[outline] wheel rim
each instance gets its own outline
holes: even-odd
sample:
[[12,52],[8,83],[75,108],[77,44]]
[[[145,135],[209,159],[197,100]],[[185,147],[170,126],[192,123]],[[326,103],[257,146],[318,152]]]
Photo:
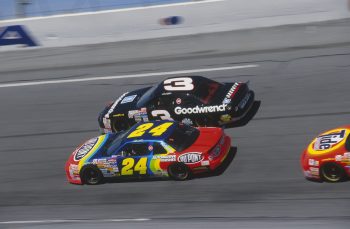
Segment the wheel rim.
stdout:
[[342,176],[342,173],[341,168],[335,165],[327,165],[323,167],[322,171],[322,175],[328,180],[333,182],[337,182],[337,181],[341,180]]
[[187,169],[183,166],[175,166],[171,168],[171,171],[172,175],[179,179],[186,179],[188,175],[188,173]]
[[98,172],[92,169],[88,169],[90,170],[86,171],[86,179],[87,183],[92,184],[97,184],[99,181],[99,176]]

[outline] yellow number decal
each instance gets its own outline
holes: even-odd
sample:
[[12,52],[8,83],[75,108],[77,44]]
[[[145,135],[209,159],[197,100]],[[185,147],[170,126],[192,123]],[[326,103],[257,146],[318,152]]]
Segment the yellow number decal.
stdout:
[[129,134],[127,138],[139,137],[143,135],[145,132],[147,130],[153,126],[153,123],[146,123],[144,124],[143,124],[137,127],[136,130],[135,130]]
[[[139,137],[145,134],[146,130],[150,129],[154,124],[152,123],[146,123],[139,126],[132,132],[126,137],[129,138]],[[151,136],[160,136],[174,123],[168,122],[166,122],[149,130],[149,133],[153,135]]]
[[134,171],[139,172],[140,175],[143,175],[147,173],[147,157],[142,157],[144,158],[140,158],[138,162],[136,164],[134,168],[134,164],[135,162],[134,158],[125,158],[122,162],[121,176],[122,175],[133,175],[134,173]]
[[134,168],[134,171],[138,171],[140,175],[146,174],[147,170],[147,157],[143,157],[145,158],[140,158],[140,159],[136,164]]
[[151,133],[153,137],[154,136],[160,136],[174,123],[169,122],[165,122],[167,123],[164,123],[150,130],[149,133]]
[[121,171],[121,175],[133,175],[133,171],[132,167],[134,166],[134,159],[132,158],[125,158],[122,162],[122,166],[123,166]]

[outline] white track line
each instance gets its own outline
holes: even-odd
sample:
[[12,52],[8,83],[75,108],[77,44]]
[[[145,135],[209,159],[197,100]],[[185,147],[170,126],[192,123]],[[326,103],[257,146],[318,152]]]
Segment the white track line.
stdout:
[[133,219],[97,219],[93,220],[85,219],[71,219],[52,220],[37,220],[17,221],[4,221],[0,222],[0,226],[2,224],[46,224],[65,223],[89,223],[108,222],[136,222],[145,221],[149,221],[152,219],[146,218],[135,218]]
[[108,80],[116,79],[131,78],[136,78],[156,76],[164,76],[171,75],[186,74],[206,72],[219,71],[232,70],[236,69],[253,68],[260,66],[258,65],[243,65],[239,66],[234,66],[214,68],[207,68],[187,70],[173,71],[165,72],[161,72],[145,73],[125,75],[114,76],[92,77],[75,79],[53,80],[34,81],[30,82],[8,83],[0,83],[0,88],[31,86],[39,85],[56,84],[68,83],[81,82],[91,81]]
[[164,8],[178,6],[196,5],[199,4],[213,3],[227,1],[225,0],[204,0],[200,1],[197,1],[185,2],[166,4],[154,5],[150,6],[134,7],[124,8],[120,9],[104,10],[92,12],[88,12],[65,14],[61,14],[49,16],[41,16],[26,18],[14,19],[2,20],[1,23],[8,23],[23,22],[28,21],[45,19],[52,18],[59,18],[72,17],[79,16],[92,15],[110,13],[127,12],[141,10],[147,9]]

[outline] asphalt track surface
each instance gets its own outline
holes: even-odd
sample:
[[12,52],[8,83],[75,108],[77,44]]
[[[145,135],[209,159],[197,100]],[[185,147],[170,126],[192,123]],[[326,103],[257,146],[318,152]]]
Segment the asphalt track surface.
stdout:
[[[233,145],[238,147],[237,155],[225,173],[218,177],[201,178],[183,182],[167,181],[128,182],[110,183],[98,186],[80,186],[68,184],[64,172],[65,161],[78,144],[98,134],[96,117],[107,101],[113,100],[126,91],[154,84],[166,77],[154,76],[55,84],[0,88],[1,113],[0,126],[0,228],[245,228],[350,228],[350,182],[336,184],[308,182],[304,179],[299,164],[300,154],[314,136],[322,131],[349,123],[350,109],[350,43],[335,43],[330,45],[281,49],[242,53],[198,53],[194,56],[172,56],[133,61],[100,63],[96,54],[96,64],[84,63],[84,59],[88,59],[96,53],[106,52],[119,44],[110,44],[106,46],[74,47],[70,49],[39,50],[1,54],[0,60],[13,63],[14,69],[0,69],[0,84],[25,82],[43,79],[63,79],[135,74],[246,65],[259,65],[256,67],[206,72],[199,74],[220,81],[250,81],[250,86],[262,102],[261,109],[253,120],[245,127],[225,130],[231,136]],[[45,67],[45,61],[38,65],[38,60],[45,58],[49,61],[80,63],[76,65],[53,67]],[[22,66],[33,67],[28,71]]]

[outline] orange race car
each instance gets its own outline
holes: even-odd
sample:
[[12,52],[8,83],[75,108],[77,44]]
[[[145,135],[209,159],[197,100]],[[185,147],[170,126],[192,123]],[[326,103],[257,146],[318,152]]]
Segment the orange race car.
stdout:
[[321,134],[314,139],[308,146],[304,151],[301,158],[301,165],[305,176],[308,180],[332,182],[339,182],[347,180],[350,176],[350,126],[344,126],[338,128],[327,131]]

